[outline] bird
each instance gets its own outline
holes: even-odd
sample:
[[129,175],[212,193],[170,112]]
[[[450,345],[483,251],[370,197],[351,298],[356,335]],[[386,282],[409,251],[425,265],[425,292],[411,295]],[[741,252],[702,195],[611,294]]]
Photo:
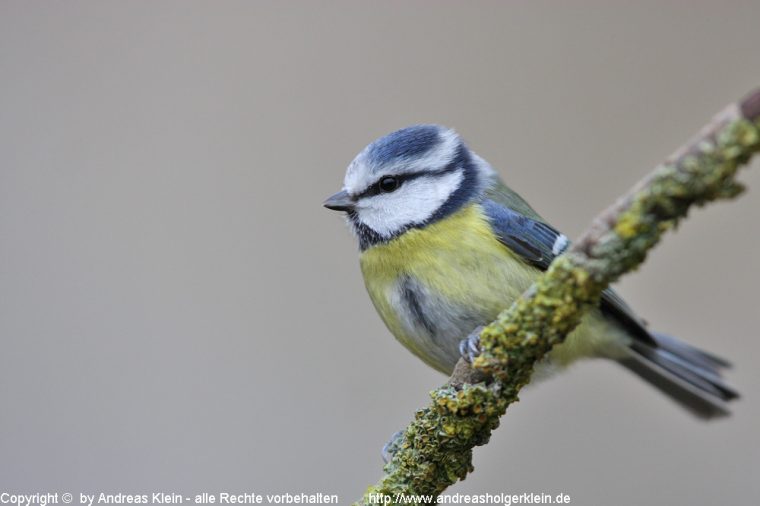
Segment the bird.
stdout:
[[[469,148],[457,132],[441,125],[423,124],[400,129],[371,142],[348,165],[341,190],[323,201],[324,208],[344,213],[348,226],[358,241],[361,268],[367,292],[381,319],[399,342],[429,366],[449,375],[461,356],[470,362],[480,352],[478,338],[480,330],[519,297],[570,243],[568,238],[546,222],[523,198],[505,184],[491,165]],[[722,370],[731,366],[726,360],[650,328],[612,288],[604,290],[599,304],[585,316],[578,327],[536,364],[531,382],[551,377],[582,358],[612,359],[647,382],[699,418],[708,419],[729,415],[728,402],[738,397],[737,391],[723,380]]]

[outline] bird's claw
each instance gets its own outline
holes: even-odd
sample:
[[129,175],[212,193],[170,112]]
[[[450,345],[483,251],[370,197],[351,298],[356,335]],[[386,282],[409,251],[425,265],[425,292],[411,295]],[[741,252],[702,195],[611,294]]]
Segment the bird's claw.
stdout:
[[471,364],[481,353],[480,342],[480,334],[485,326],[479,326],[463,340],[459,344],[459,348],[460,354],[464,360]]

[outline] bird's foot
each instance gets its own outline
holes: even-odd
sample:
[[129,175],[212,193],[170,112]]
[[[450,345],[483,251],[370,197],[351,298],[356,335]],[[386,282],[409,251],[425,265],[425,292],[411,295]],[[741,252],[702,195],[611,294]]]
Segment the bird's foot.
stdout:
[[467,338],[463,339],[459,344],[459,348],[460,354],[464,360],[471,364],[481,353],[480,342],[480,334],[484,328],[484,326],[479,326],[470,333]]
[[404,431],[401,430],[396,432],[392,435],[390,439],[383,447],[381,451],[382,458],[385,464],[389,463],[392,459],[395,454],[398,450],[403,438]]

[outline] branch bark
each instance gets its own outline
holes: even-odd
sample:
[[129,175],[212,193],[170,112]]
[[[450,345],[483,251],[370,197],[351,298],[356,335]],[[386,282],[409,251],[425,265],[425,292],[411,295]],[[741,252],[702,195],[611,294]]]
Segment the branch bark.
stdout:
[[623,274],[637,268],[664,232],[674,227],[692,206],[734,197],[742,192],[743,186],[735,180],[736,171],[760,150],[760,92],[759,88],[739,102],[728,106],[692,139],[598,217],[566,253],[557,258],[528,291],[481,332],[482,354],[470,365],[461,359],[447,384],[431,392],[432,404],[416,412],[414,421],[407,427],[392,460],[384,467],[385,475],[377,484],[368,488],[359,504],[394,504],[399,495],[429,495],[432,501],[449,486],[473,471],[472,454],[473,447],[485,444],[509,405],[517,401],[520,389],[529,382],[534,365],[577,326],[584,314],[598,303],[602,291]]

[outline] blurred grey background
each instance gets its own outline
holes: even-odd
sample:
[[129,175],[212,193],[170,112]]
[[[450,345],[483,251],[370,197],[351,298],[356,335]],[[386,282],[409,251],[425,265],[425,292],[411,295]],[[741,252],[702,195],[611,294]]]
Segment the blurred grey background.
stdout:
[[[345,504],[357,498],[381,473],[379,449],[445,379],[408,354],[385,330],[363,289],[355,244],[338,216],[320,207],[324,197],[340,188],[345,166],[364,145],[382,134],[412,123],[436,122],[452,126],[549,220],[572,237],[580,233],[591,218],[688,138],[722,107],[760,84],[759,2],[480,2],[27,2],[3,0],[0,11],[0,490],[77,492],[336,492]],[[487,446],[475,450],[475,472],[452,492],[565,492],[579,505],[751,504],[760,494],[758,287],[760,163],[742,175],[751,190],[740,200],[697,211],[653,253],[642,270],[625,278],[619,289],[653,326],[734,360],[730,379],[744,395],[730,419],[701,424],[614,364],[588,362],[525,392]]]

